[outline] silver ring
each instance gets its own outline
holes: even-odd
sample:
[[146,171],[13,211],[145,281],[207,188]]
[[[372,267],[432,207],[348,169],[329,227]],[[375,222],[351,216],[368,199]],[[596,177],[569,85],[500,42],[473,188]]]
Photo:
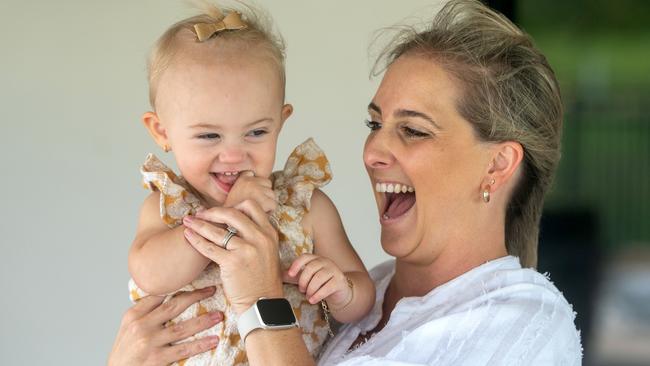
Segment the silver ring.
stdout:
[[231,226],[229,226],[226,228],[227,232],[223,239],[221,243],[223,248],[227,250],[227,246],[230,239],[238,233],[237,229]]

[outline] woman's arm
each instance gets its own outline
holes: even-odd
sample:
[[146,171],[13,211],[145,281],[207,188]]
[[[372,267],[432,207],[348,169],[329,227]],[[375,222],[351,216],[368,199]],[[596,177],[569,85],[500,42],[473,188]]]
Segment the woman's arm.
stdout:
[[187,243],[183,234],[184,227],[182,225],[173,229],[168,228],[160,217],[160,192],[154,192],[147,197],[142,206],[136,236],[129,253],[129,270],[136,284],[145,292],[153,295],[168,294],[181,288],[195,279],[210,261],[195,250],[192,246]]
[[300,289],[305,291],[310,302],[315,303],[324,298],[334,318],[341,322],[352,322],[360,319],[369,312],[375,301],[375,287],[365,267],[350,242],[345,231],[339,214],[335,206],[328,196],[319,189],[315,189],[312,196],[310,212],[303,218],[303,224],[308,232],[311,232],[314,243],[314,255],[305,255],[297,259],[292,265],[288,272],[293,278],[302,270],[298,283]]
[[[256,202],[247,200],[233,208],[215,207],[196,214],[197,218],[186,224],[188,228],[186,235],[191,245],[198,251],[219,264],[224,290],[234,310],[240,315],[249,308],[261,297],[274,298],[283,297],[280,262],[278,254],[278,240],[277,233],[270,223],[268,217]],[[299,328],[280,330],[268,330],[258,329],[251,332],[245,340],[245,345],[250,365],[314,365],[314,361],[306,348]],[[227,231],[210,223],[224,223],[238,229],[238,234],[228,241],[228,251],[219,245]]]

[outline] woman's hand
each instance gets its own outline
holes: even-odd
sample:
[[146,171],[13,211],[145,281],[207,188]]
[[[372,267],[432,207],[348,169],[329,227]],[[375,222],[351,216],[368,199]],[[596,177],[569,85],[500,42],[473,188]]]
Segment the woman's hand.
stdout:
[[[232,208],[216,207],[199,212],[193,217],[188,217],[183,221],[186,228],[185,235],[189,243],[199,252],[219,265],[224,291],[235,311],[240,314],[249,308],[261,297],[283,297],[277,233],[269,221],[268,216],[255,200],[246,200]],[[227,249],[223,248],[222,242],[227,232],[219,224],[225,224],[236,229],[238,233],[227,242]]]
[[210,313],[167,327],[163,325],[177,316],[194,303],[211,296],[214,292],[214,286],[190,292],[183,292],[176,295],[166,303],[162,303],[164,296],[149,296],[142,299],[129,309],[124,315],[108,361],[108,366],[165,365],[209,350],[215,347],[220,339],[216,335],[176,345],[170,344],[186,338],[211,327],[223,320],[223,315],[219,312]]
[[345,307],[351,300],[353,295],[347,277],[336,264],[330,259],[320,256],[312,254],[303,254],[294,261],[284,276],[285,282],[297,284],[300,292],[304,293],[311,304],[315,304],[324,299],[331,309],[339,309]]

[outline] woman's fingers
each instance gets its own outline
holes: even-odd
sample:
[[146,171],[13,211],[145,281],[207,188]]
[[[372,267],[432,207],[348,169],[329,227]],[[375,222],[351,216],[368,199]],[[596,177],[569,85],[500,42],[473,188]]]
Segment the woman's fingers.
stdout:
[[148,314],[154,309],[160,305],[164,300],[165,296],[147,296],[137,301],[137,303],[127,310],[122,319],[122,325],[125,325],[131,323],[136,320],[141,318]]
[[217,346],[219,339],[216,335],[203,338],[166,347],[160,351],[157,356],[161,362],[155,364],[166,365],[207,351]]
[[[255,231],[255,226],[249,217],[237,208],[215,207],[208,210],[199,212],[194,216],[200,219],[214,223],[222,223],[235,228],[239,233],[236,235],[248,241],[257,237],[252,235]],[[197,229],[196,222],[200,220],[190,220],[191,222],[185,225],[196,231]],[[220,244],[221,239],[216,242],[216,244]]]
[[196,233],[209,241],[223,247],[222,242],[228,230],[217,226],[211,223],[195,217],[187,216],[183,218],[183,225],[192,231],[185,230],[184,234],[188,240],[192,233]]
[[222,321],[223,321],[223,314],[217,311],[217,312],[208,313],[179,323],[168,326],[163,331],[156,335],[155,344],[168,344],[180,341],[194,335],[215,325]]
[[151,324],[156,326],[163,324],[179,315],[191,305],[214,294],[215,288],[211,286],[197,291],[181,292],[175,295],[166,302],[156,308],[150,313],[149,320]]
[[[208,240],[191,229],[189,228],[184,230],[185,237],[192,247],[205,257],[219,264],[221,264],[225,255],[228,250],[221,247],[221,240],[218,241],[220,245],[218,245],[213,242]],[[233,236],[228,242],[228,248],[232,249],[237,241],[236,236]]]
[[268,215],[260,205],[256,202],[252,200],[246,200],[234,207],[242,212],[252,220],[257,226],[263,230],[266,235],[270,234],[275,235],[277,234],[270,222]]

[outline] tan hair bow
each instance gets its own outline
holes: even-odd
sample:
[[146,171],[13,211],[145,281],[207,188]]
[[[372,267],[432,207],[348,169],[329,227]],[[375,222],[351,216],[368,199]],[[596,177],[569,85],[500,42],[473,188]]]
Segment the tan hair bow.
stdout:
[[202,42],[210,38],[215,34],[225,30],[237,30],[246,28],[247,24],[243,21],[239,12],[231,12],[221,20],[214,23],[198,23],[193,26],[197,35],[199,41]]

